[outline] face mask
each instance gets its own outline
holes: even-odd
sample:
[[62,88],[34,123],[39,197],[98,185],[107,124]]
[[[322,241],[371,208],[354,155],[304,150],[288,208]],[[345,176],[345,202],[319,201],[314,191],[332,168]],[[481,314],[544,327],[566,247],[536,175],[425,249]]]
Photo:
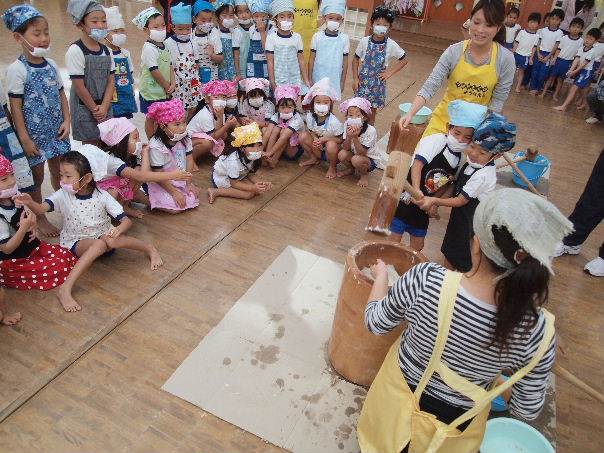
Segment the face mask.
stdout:
[[233,28],[235,23],[234,20],[235,19],[223,19],[222,22],[223,27],[228,29]]
[[35,57],[42,58],[47,56],[49,54],[50,50],[50,46],[46,48],[36,47],[32,46],[28,41],[24,39],[25,43],[27,43],[27,45],[33,49],[29,52]]
[[293,27],[293,23],[292,21],[288,21],[284,20],[279,22],[280,26],[280,28],[284,31],[290,31]]
[[178,40],[183,41],[189,41],[190,39],[190,34],[177,34],[176,36]]
[[214,109],[219,110],[221,110],[225,108],[227,104],[225,100],[220,99],[216,99],[212,101],[212,105]]
[[330,21],[332,20],[328,21],[327,22],[326,26],[328,30],[334,32],[338,30],[340,26],[340,22],[336,21]]
[[[74,184],[70,183],[63,183],[61,180],[60,183],[60,187],[64,190],[70,194],[76,195],[75,194],[83,187],[79,187],[81,188],[77,190],[74,189]],[[82,176],[78,181],[78,184],[83,178]]]
[[127,34],[113,34],[111,37],[111,43],[116,46],[119,47],[123,46],[126,42],[127,38]]
[[11,198],[16,195],[17,195],[18,191],[18,188],[16,184],[12,187],[7,189],[1,190],[0,191],[0,198],[2,199]]
[[100,42],[104,40],[107,36],[109,32],[109,30],[105,29],[91,29],[90,34],[89,32],[89,37],[98,42]]
[[139,157],[141,156],[142,150],[143,145],[142,142],[136,142],[135,146],[135,150],[133,154],[134,156]]
[[363,125],[363,121],[362,118],[348,118],[346,121],[347,125],[349,126],[356,127],[360,127]]
[[466,156],[468,165],[473,168],[476,169],[480,169],[485,167],[485,165],[483,164],[476,163],[472,162],[468,156]]
[[247,152],[247,156],[248,160],[253,161],[260,159],[262,157],[262,153],[259,151],[253,151],[248,153]]
[[250,25],[252,22],[252,20],[250,19],[240,19],[238,20],[239,24],[246,25]]
[[170,133],[172,136],[171,140],[176,142],[181,140],[185,138],[188,134],[187,131],[185,131],[181,133],[174,133],[167,128],[167,129]]
[[228,99],[226,102],[226,107],[230,108],[231,109],[237,107],[238,102],[237,99]]
[[374,24],[373,29],[374,34],[381,35],[385,35],[388,31],[388,27],[383,25],[375,25]]
[[315,104],[314,106],[314,110],[317,115],[322,115],[320,116],[327,114],[329,111],[329,105],[323,104]]
[[293,116],[293,112],[290,112],[286,113],[279,113],[280,119],[286,120],[286,121],[292,118]]
[[166,31],[165,29],[161,30],[155,30],[155,29],[150,31],[150,35],[149,36],[152,41],[159,42],[164,42],[166,38]]
[[454,152],[460,152],[464,150],[468,145],[467,143],[463,143],[458,140],[453,136],[452,135],[448,135],[447,137],[446,144],[449,149]]
[[264,102],[264,99],[261,97],[255,97],[253,98],[249,98],[248,101],[251,106],[258,108],[262,106]]
[[197,30],[198,30],[203,33],[208,33],[212,30],[213,26],[214,25],[210,22],[206,23],[204,23],[200,25],[197,26]]

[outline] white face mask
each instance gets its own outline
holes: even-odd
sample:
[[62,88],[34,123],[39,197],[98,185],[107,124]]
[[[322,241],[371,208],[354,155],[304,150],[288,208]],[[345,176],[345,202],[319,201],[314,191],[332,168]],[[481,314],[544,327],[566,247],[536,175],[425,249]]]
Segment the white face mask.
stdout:
[[234,19],[223,19],[222,22],[223,27],[226,28],[230,29],[234,27],[235,23]]
[[323,104],[315,104],[314,106],[314,110],[317,115],[322,115],[320,116],[326,115],[329,111],[329,105]]
[[204,23],[196,27],[197,29],[198,30],[203,33],[208,33],[212,30],[213,26],[214,25],[210,22],[206,23]]
[[150,30],[150,36],[149,36],[152,41],[159,42],[164,42],[166,38],[166,31],[165,29],[161,30],[157,30],[153,29],[155,30]]
[[340,22],[339,21],[335,21],[329,20],[328,22],[327,20],[326,28],[330,31],[334,32],[338,30],[340,26]]
[[237,99],[228,99],[226,102],[226,107],[230,108],[231,109],[237,107],[238,103]]
[[116,46],[119,47],[123,46],[126,43],[127,39],[127,35],[125,34],[113,34],[111,37],[111,43]]
[[255,97],[253,98],[249,98],[248,101],[250,105],[257,108],[261,107],[264,103],[264,99],[261,97]]
[[180,133],[176,133],[172,132],[169,128],[166,127],[166,129],[169,133],[171,136],[171,140],[176,142],[181,140],[185,138],[188,134],[189,133],[185,130],[184,132]]
[[190,39],[190,34],[178,34],[176,35],[175,35],[178,40],[183,41],[189,41]]
[[361,118],[348,118],[346,121],[346,122],[348,126],[357,127],[361,127],[363,124],[363,119]]
[[286,121],[292,118],[293,116],[293,112],[290,112],[286,113],[279,113],[280,119],[286,120]]
[[50,46],[46,48],[36,47],[32,46],[28,41],[24,39],[25,43],[27,43],[29,47],[33,48],[30,52],[34,57],[41,58],[45,57],[49,54],[50,50]]
[[447,137],[446,142],[447,147],[453,152],[460,152],[466,149],[468,145],[468,143],[463,143],[458,140],[453,136],[449,134]]
[[227,103],[225,100],[221,99],[214,99],[212,102],[212,104],[213,108],[217,110],[221,110],[225,108],[227,104]]
[[284,31],[288,31],[292,30],[293,26],[293,21],[290,21],[284,20],[279,22],[280,26],[280,28]]
[[485,167],[485,166],[486,165],[473,162],[470,160],[469,156],[466,156],[468,165],[473,168],[476,169],[481,169]]
[[252,20],[250,19],[238,19],[239,24],[244,25],[250,25],[252,22]]
[[388,27],[383,25],[375,25],[374,24],[373,29],[374,34],[381,35],[385,35],[388,31]]
[[142,142],[138,141],[140,142],[136,142],[135,146],[135,150],[133,154],[134,156],[139,157],[141,156],[143,146]]
[[253,161],[260,159],[262,156],[262,155],[261,151],[253,151],[248,153],[247,152],[247,156],[248,160]]

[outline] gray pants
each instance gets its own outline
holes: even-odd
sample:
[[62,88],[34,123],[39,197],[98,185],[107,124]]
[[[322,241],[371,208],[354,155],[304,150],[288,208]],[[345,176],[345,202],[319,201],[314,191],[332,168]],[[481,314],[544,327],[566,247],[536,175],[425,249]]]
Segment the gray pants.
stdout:
[[604,101],[598,100],[595,90],[593,90],[587,95],[587,100],[590,110],[594,117],[601,121],[603,120],[604,112]]

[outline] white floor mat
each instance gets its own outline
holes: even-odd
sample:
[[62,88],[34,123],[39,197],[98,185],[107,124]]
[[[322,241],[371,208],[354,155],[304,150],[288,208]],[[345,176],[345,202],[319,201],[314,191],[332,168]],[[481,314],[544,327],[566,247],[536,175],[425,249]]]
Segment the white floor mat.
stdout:
[[339,378],[327,362],[326,351],[343,270],[343,265],[292,247],[287,247],[234,306],[223,319],[198,345],[164,385],[163,389],[273,444],[294,452],[357,452],[356,422],[366,391]]

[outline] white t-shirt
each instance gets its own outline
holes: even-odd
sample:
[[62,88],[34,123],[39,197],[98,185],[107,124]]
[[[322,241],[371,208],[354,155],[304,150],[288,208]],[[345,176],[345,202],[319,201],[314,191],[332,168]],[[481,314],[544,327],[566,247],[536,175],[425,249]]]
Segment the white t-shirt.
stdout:
[[2,215],[0,215],[0,244],[4,244],[15,234],[15,230],[8,221],[13,218],[17,211],[15,204],[11,207],[0,205],[0,211]]
[[318,124],[316,115],[310,112],[306,112],[306,125],[308,129],[319,137],[338,137],[344,134],[344,124],[331,112],[322,124]]
[[[416,147],[414,158],[419,160],[426,164],[430,163],[445,147],[447,139],[447,135],[442,133],[438,133],[427,136],[421,139]],[[455,168],[458,166],[461,159],[461,153],[454,153],[447,148],[445,148],[444,156],[451,167]]]
[[496,170],[496,165],[488,165],[480,169],[475,170],[468,165],[464,170],[464,174],[469,174],[473,171],[475,172],[473,173],[462,189],[462,194],[468,198],[474,198],[482,201],[484,197],[495,189],[497,181]]
[[325,30],[320,30],[313,35],[311,41],[311,50],[316,51],[321,42],[325,40],[336,39],[343,41],[343,48],[342,46],[344,56],[348,55],[350,51],[350,40],[347,34],[340,32],[336,36],[330,35],[326,35]]
[[530,56],[534,47],[536,46],[539,40],[539,33],[532,33],[524,29],[522,29],[517,35],[515,40],[518,44],[515,51],[518,55],[525,56]]
[[303,42],[301,36],[297,32],[292,32],[291,35],[286,37],[282,36],[276,32],[267,34],[265,45],[265,49],[267,52],[274,53],[276,47],[290,47],[292,46],[296,48],[298,52],[303,52]]
[[171,170],[170,165],[172,162],[178,170],[186,170],[186,158],[192,151],[192,143],[191,138],[188,136],[175,144],[171,149],[165,146],[163,142],[154,136],[149,142],[149,156],[150,166],[155,170],[163,169],[167,171]]
[[[392,39],[388,37],[386,40],[386,55],[385,60],[384,67],[388,67],[389,61],[393,58],[400,60],[404,58],[407,53],[399,46],[397,42]],[[355,56],[362,60],[363,60],[366,54],[369,42],[372,37],[370,36],[366,36],[362,38],[357,46],[355,53]]]
[[[161,48],[154,44],[148,41],[146,41],[143,45],[141,53],[141,67],[149,69],[149,70],[158,69],[159,65],[159,61],[158,63]],[[165,48],[165,44],[163,47]]]
[[[301,132],[304,128],[304,121],[302,117],[298,112],[294,112],[294,116],[285,122],[286,126],[291,129],[295,132]],[[279,117],[279,113],[275,112],[269,120],[271,122],[278,125],[281,121]]]
[[122,172],[127,166],[122,160],[110,154],[91,144],[85,144],[75,150],[86,157],[91,167],[94,181],[100,181],[109,177],[120,176]]
[[564,34],[561,29],[553,30],[553,31],[546,27],[545,28],[539,29],[537,33],[540,39],[539,50],[542,51],[551,52],[555,44]]
[[[16,60],[7,68],[6,80],[8,95],[15,97],[21,97],[24,93],[24,88],[27,77],[27,69],[22,61]],[[58,90],[63,89],[63,84],[58,67],[54,61],[54,60],[47,58],[43,64],[39,65],[35,65],[28,63],[33,68],[46,68],[50,64],[55,70],[57,75],[56,84]]]
[[[192,118],[187,126],[187,130],[191,136],[198,133],[204,133],[209,135],[215,131],[216,119],[213,112],[212,113],[207,105],[206,105]],[[223,125],[224,123],[224,113],[223,115]]]
[[222,44],[220,37],[220,31],[214,27],[208,34],[202,34],[196,31],[193,35],[193,42],[195,49],[196,54],[196,58],[199,59],[199,54],[207,54],[207,44],[212,45],[215,54],[218,55],[222,54],[223,51]]
[[576,55],[578,51],[583,45],[583,40],[580,36],[576,39],[572,39],[569,35],[565,35],[558,40],[558,47],[560,51],[557,57],[566,60],[573,60]]
[[[254,40],[257,41],[262,39],[262,34],[257,30],[256,25],[257,24],[253,23],[249,30],[250,40]],[[277,29],[270,22],[266,31],[267,36],[271,33],[275,33]]]
[[[68,49],[66,53],[65,60],[65,65],[67,70],[70,77],[77,76],[83,76],[85,69],[85,57],[84,53],[80,47],[76,44],[72,44]],[[115,71],[115,65],[112,57],[110,71],[113,72]],[[101,44],[101,50],[98,52],[93,52],[89,50],[92,54],[99,55],[103,52],[103,47]]]
[[[377,132],[374,126],[367,124],[366,130],[359,135],[359,140],[362,146],[366,149],[368,158],[380,161],[381,157],[379,153],[380,152],[376,152],[377,136]],[[353,140],[351,140],[351,148],[352,152],[356,154],[355,146]],[[346,127],[343,134],[343,139],[346,140]]]
[[598,62],[602,60],[602,58],[604,55],[604,43],[600,42],[596,42],[593,47],[593,54],[594,62]]
[[253,160],[245,164],[239,156],[239,152],[235,151],[227,155],[220,156],[215,163],[213,169],[212,178],[215,185],[219,188],[231,188],[231,179],[240,180],[246,177],[253,167]]
[[595,50],[594,48],[586,49],[583,45],[578,51],[576,57],[580,58],[580,66],[586,61],[588,61],[587,65],[583,69],[588,71],[592,70],[594,61],[594,56]]
[[63,219],[63,225],[60,235],[60,245],[69,249],[78,241],[82,239],[97,239],[112,228],[111,218],[118,220],[124,217],[123,206],[107,192],[99,189],[93,190],[92,194],[87,196],[74,195],[60,189],[45,200],[51,207],[50,212],[54,211],[61,214]]
[[511,27],[505,26],[506,28],[506,43],[510,44],[514,42],[516,35],[521,28],[520,24],[515,24],[515,25]]

